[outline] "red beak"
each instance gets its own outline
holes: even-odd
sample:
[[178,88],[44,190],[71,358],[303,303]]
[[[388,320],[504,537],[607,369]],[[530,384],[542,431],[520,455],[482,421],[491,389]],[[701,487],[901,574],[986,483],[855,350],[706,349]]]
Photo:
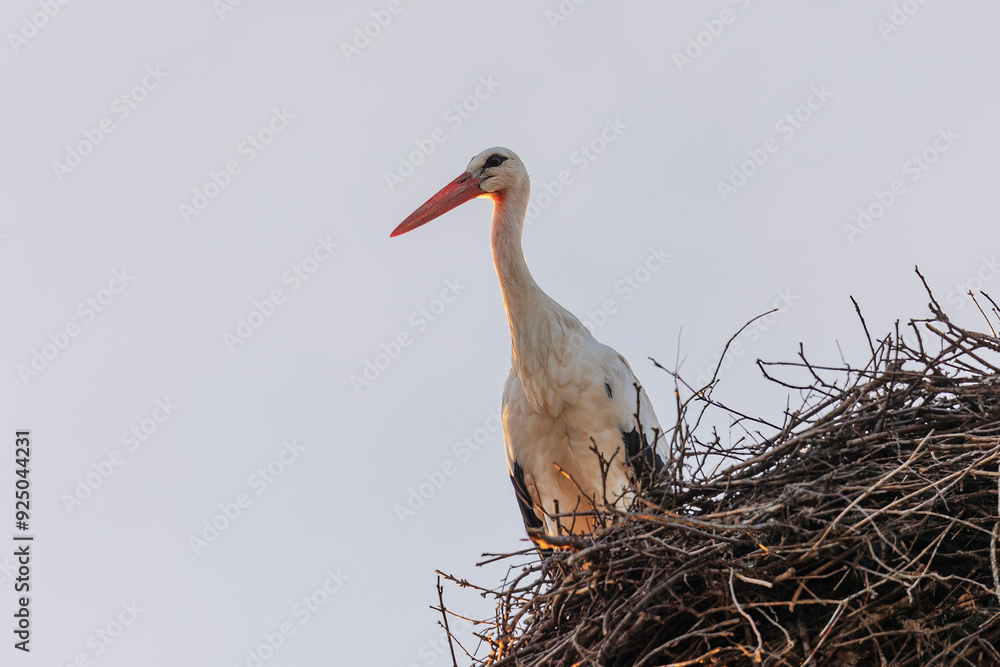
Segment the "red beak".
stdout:
[[447,185],[409,216],[391,233],[390,237],[394,237],[410,231],[417,228],[472,199],[485,194],[479,187],[481,179],[473,176],[468,173],[464,173]]

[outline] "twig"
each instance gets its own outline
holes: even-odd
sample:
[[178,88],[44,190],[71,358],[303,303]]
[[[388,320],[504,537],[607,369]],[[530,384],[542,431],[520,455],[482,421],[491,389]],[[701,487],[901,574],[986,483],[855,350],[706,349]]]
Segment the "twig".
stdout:
[[441,577],[440,574],[437,578],[437,590],[439,598],[440,609],[443,620],[443,627],[446,633],[451,656],[453,663],[453,667],[458,667],[457,659],[452,641],[452,635],[450,631],[447,612],[443,600],[443,587],[441,583]]
[[754,655],[754,661],[758,663],[762,662],[763,640],[755,622],[749,614],[743,610],[737,598],[733,584],[734,570],[730,568],[729,586],[732,599],[738,613],[748,620],[758,642]]

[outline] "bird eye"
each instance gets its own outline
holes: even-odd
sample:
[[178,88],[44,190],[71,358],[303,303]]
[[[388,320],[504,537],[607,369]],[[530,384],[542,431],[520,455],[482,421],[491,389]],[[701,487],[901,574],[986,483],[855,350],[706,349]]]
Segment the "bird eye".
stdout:
[[485,168],[491,168],[499,166],[508,158],[495,154],[488,158],[484,165]]

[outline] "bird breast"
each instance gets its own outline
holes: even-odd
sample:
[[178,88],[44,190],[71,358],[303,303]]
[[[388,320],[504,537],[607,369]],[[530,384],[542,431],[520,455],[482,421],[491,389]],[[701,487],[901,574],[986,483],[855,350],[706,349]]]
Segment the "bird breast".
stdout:
[[526,398],[543,411],[554,417],[559,416],[565,408],[579,402],[583,393],[593,384],[601,384],[604,380],[600,378],[601,372],[589,351],[587,343],[593,340],[587,330],[577,321],[562,317],[537,318],[519,327],[512,339],[512,372],[520,381]]
[[[614,407],[601,384],[577,383],[574,401],[563,401],[563,410],[556,416],[527,398],[520,378],[512,371],[505,393],[503,421],[509,466],[516,462],[523,471],[525,484],[533,503],[542,507],[547,514],[572,512],[588,512],[607,501],[613,504],[628,492],[629,485],[620,430],[617,425]],[[588,518],[580,517],[574,526],[562,525],[575,533],[592,530],[594,526]],[[605,483],[594,447],[612,464]],[[544,520],[546,532],[553,534],[559,532],[555,520],[545,515]]]

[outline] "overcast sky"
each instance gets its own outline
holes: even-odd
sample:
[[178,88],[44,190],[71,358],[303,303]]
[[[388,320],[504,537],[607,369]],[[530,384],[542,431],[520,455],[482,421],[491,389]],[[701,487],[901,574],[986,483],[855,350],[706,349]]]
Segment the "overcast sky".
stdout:
[[[673,380],[649,361],[651,356],[695,379],[713,368],[726,340],[754,315],[780,309],[743,333],[727,359],[717,396],[741,410],[779,420],[787,396],[760,378],[755,359],[794,359],[800,343],[818,361],[863,360],[867,345],[848,297],[857,298],[875,335],[927,311],[915,264],[959,323],[984,326],[965,290],[1000,291],[997,232],[999,4],[986,0],[952,3],[909,0],[646,2],[363,2],[11,0],[0,11],[2,105],[0,263],[2,451],[0,494],[5,498],[0,565],[2,664],[127,666],[438,665],[446,663],[433,610],[435,568],[490,586],[500,583],[507,566],[475,567],[482,553],[522,549],[523,527],[509,482],[496,417],[509,364],[509,334],[489,250],[489,201],[475,201],[410,234],[389,240],[391,229],[490,145],[518,152],[532,176],[533,196],[524,252],[539,284],[630,360],[664,424],[674,421]],[[31,534],[31,655],[13,649],[14,533]],[[32,432],[30,530],[14,529],[14,431]],[[447,604],[475,616],[492,617],[492,603],[449,587]]]

